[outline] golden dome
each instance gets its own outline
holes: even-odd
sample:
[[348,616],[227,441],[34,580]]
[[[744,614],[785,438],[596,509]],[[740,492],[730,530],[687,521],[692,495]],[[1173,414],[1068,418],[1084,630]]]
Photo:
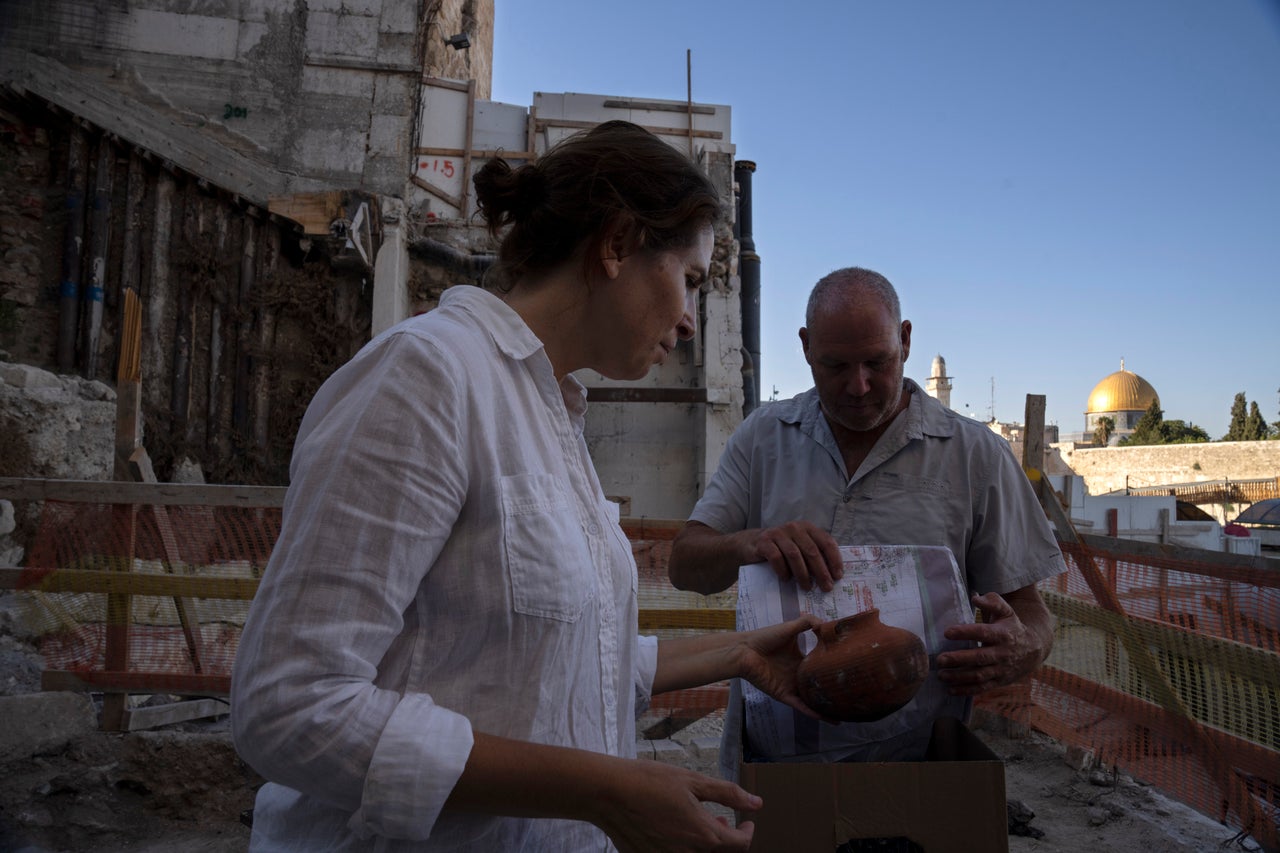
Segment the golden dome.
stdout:
[[1126,370],[1122,366],[1120,370],[1107,376],[1095,386],[1088,399],[1086,414],[1095,414],[1125,411],[1146,411],[1154,400],[1158,404],[1158,396],[1154,388],[1141,376]]

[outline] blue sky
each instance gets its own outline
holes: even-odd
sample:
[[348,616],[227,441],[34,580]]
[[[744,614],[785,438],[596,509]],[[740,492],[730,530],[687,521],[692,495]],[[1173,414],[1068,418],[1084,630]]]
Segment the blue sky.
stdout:
[[1269,422],[1280,420],[1280,7],[1278,0],[1086,0],[1051,3],[1016,0],[854,0],[795,5],[737,0],[618,2],[612,0],[497,0],[492,99],[527,106],[536,91],[685,99],[687,49],[692,51],[693,100],[731,105],[737,157],[754,161],[754,237],[762,262],[762,390],[789,397],[812,384],[796,338],[809,288],[825,273],[848,264],[873,268],[894,282],[915,332],[906,374],[924,383],[934,354],[943,354],[954,381],[952,408],[1005,421],[1022,421],[1026,394],[1046,395],[1046,419],[1066,432],[1083,430],[1085,403],[1095,383],[1124,364],[1157,388],[1166,416],[1196,423],[1218,439],[1226,430],[1233,396],[1242,390]]

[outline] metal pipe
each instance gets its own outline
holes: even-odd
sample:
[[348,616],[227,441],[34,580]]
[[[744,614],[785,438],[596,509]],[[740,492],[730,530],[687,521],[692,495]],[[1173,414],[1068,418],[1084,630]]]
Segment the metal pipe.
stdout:
[[66,205],[67,220],[64,235],[61,281],[59,291],[59,329],[57,345],[57,361],[60,372],[69,373],[74,367],[79,321],[79,308],[84,226],[84,211],[87,147],[84,131],[78,126],[74,126],[70,138],[68,158]]
[[236,354],[233,383],[234,387],[231,422],[233,428],[240,437],[249,436],[251,386],[254,368],[252,357],[254,314],[252,302],[257,268],[258,222],[255,213],[249,212],[244,217],[237,311],[240,319],[236,329]]
[[739,272],[741,283],[741,302],[743,347],[750,358],[750,373],[744,368],[744,415],[750,413],[758,404],[760,397],[760,293],[761,289],[760,258],[755,249],[752,226],[752,175],[757,168],[753,161],[739,160],[734,165],[735,180],[738,186],[736,227],[739,241]]
[[[176,305],[172,351],[172,373],[170,379],[170,396],[171,434],[181,440],[185,440],[190,412],[190,394],[192,339],[192,318],[194,310],[191,289],[190,275],[183,275],[176,285]],[[181,236],[185,252],[190,252],[192,247],[198,244],[200,229],[198,220],[200,199],[196,190],[186,187],[181,195],[182,211]]]
[[478,282],[488,268],[492,266],[496,259],[494,254],[486,253],[474,254],[463,251],[447,243],[425,237],[419,237],[409,242],[408,247],[411,253],[425,260],[433,260],[443,264],[452,271],[467,275]]
[[86,320],[84,333],[83,374],[88,379],[96,378],[105,295],[107,254],[110,246],[111,198],[115,157],[110,140],[104,136],[99,139],[96,161],[90,242],[90,280],[84,294]]

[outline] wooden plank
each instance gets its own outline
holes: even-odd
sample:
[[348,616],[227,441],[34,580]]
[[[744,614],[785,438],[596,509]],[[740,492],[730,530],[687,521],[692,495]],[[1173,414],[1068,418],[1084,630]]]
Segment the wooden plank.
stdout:
[[706,403],[708,399],[707,389],[703,387],[604,387],[599,386],[587,388],[588,401],[592,403],[682,403],[687,404]]
[[164,597],[171,596],[209,599],[252,600],[260,583],[258,578],[192,575],[177,575],[82,569],[47,569],[12,567],[0,567],[0,589],[62,593],[90,593]]
[[623,517],[620,522],[621,527],[629,539],[648,539],[671,540],[685,525],[686,521],[677,519],[662,519],[639,517]]
[[1044,467],[1044,425],[1046,396],[1029,394],[1026,397],[1025,408],[1023,450],[1023,458],[1022,462],[1024,469],[1040,469]]
[[[174,596],[174,601],[188,646],[194,670],[198,673],[202,671],[202,643],[198,615],[192,600],[181,596]],[[177,574],[180,566],[184,566],[174,531],[165,506],[149,505],[154,517],[161,540],[165,567],[170,573]],[[136,480],[149,483],[157,482],[149,457],[144,447],[138,447],[130,458],[130,468]]]
[[209,506],[231,506],[276,508],[283,506],[288,487],[155,483],[138,483],[114,481],[93,481],[0,477],[0,498],[12,500],[51,500],[86,503]]
[[267,206],[270,213],[285,217],[302,226],[303,232],[310,235],[329,235],[331,223],[336,219],[344,219],[346,214],[343,200],[347,193],[336,191],[297,193],[290,195],[269,197]]
[[474,79],[469,79],[466,84],[467,103],[464,136],[464,148],[462,172],[462,188],[460,194],[460,215],[465,219],[468,215],[467,207],[471,182],[472,149],[474,144],[475,92],[476,83]]
[[[719,131],[701,130],[689,130],[682,128],[647,126],[641,127],[657,135],[666,135],[684,137],[691,135],[698,138],[723,139],[723,133]],[[537,119],[537,126],[539,130],[553,127],[569,129],[590,129],[596,127],[600,122],[580,121],[561,119]]]
[[[1116,631],[1134,665],[1160,705],[1174,718],[1180,718],[1183,731],[1181,739],[1195,751],[1220,786],[1225,799],[1247,827],[1257,827],[1266,820],[1241,780],[1233,771],[1218,745],[1207,735],[1206,727],[1197,723],[1178,693],[1157,664],[1151,652],[1141,641],[1131,622],[1123,618],[1118,618]],[[1026,472],[1039,494],[1041,503],[1061,540],[1079,545],[1080,539],[1068,515],[1039,469],[1030,469]],[[1120,617],[1127,615],[1114,592],[1109,588],[1091,553],[1085,548],[1077,562],[1084,579],[1100,605]]]
[[[500,149],[472,149],[469,153],[474,159],[494,159],[517,160],[534,159],[538,155],[533,151],[511,151]],[[463,157],[467,152],[460,148],[424,147],[415,148],[415,155],[422,156],[445,157]]]
[[410,176],[410,180],[416,185],[461,211],[462,209],[462,201],[457,197],[439,188],[415,174]]
[[676,629],[725,630],[734,630],[736,626],[736,611],[727,609],[715,608],[663,608],[659,609],[639,609],[639,630]]
[[1121,560],[1132,557],[1134,562],[1149,563],[1162,560],[1183,561],[1195,564],[1195,573],[1222,580],[1280,589],[1280,563],[1269,557],[1234,554],[1182,546],[1111,537],[1096,534],[1078,533],[1077,537],[1081,545],[1096,553],[1100,552]]
[[696,104],[690,106],[684,103],[672,103],[625,99],[606,99],[603,103],[603,107],[610,108],[649,111],[678,112],[682,114],[689,112],[700,115],[716,115],[716,108],[710,105]]
[[422,80],[423,83],[430,86],[464,92],[468,90],[468,81],[461,81],[427,75],[423,75]]
[[124,693],[163,693],[177,695],[216,696],[228,696],[230,692],[230,675],[200,675],[130,671],[81,671],[45,670],[42,674],[42,691],[62,690],[80,692]]
[[[1043,664],[1034,676],[1037,680],[1052,689],[1061,691],[1087,705],[1093,705],[1177,742],[1185,742],[1186,732],[1185,722],[1154,703],[1061,669]],[[1230,755],[1232,764],[1245,772],[1271,779],[1277,779],[1276,767],[1280,766],[1280,753],[1264,746],[1217,729],[1207,728],[1205,734],[1217,748]],[[1079,731],[1073,728],[1056,735],[1063,743],[1070,743],[1079,736]],[[1035,706],[1048,713],[1043,705]]]
[[[1233,675],[1255,681],[1280,692],[1280,653],[1228,639],[1204,634],[1142,617],[1128,616],[1123,618],[1140,641],[1149,647],[1155,647],[1198,662],[1219,666]],[[1046,604],[1056,617],[1073,621],[1110,634],[1118,634],[1120,629],[1116,615],[1088,601],[1049,590],[1041,590]]]
[[217,699],[204,698],[152,706],[144,706],[130,710],[126,717],[125,731],[135,731],[197,719],[227,715],[230,711],[229,702]]

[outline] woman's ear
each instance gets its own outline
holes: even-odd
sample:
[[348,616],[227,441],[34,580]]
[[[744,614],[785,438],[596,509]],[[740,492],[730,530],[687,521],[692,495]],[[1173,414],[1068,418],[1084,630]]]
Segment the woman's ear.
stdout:
[[610,221],[602,231],[599,246],[599,256],[606,275],[611,279],[616,279],[620,273],[622,264],[635,250],[634,224],[629,216],[619,216]]

